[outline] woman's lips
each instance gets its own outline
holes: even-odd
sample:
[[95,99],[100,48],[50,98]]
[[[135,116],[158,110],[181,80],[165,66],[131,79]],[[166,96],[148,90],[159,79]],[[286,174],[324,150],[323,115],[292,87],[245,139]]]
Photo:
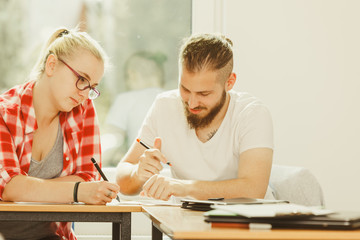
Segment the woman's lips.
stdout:
[[77,105],[80,103],[75,99],[71,97],[69,98]]

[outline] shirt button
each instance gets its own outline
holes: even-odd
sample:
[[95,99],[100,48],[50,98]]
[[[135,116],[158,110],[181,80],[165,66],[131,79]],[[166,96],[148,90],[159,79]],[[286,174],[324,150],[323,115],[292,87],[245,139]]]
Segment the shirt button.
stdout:
[[66,157],[66,161],[69,161],[69,157]]

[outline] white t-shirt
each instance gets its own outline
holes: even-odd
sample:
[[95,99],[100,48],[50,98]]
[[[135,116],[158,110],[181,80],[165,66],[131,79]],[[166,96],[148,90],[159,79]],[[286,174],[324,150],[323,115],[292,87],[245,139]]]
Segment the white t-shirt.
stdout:
[[106,123],[117,127],[127,133],[128,139],[127,141],[128,147],[134,142],[138,134],[139,130],[148,111],[157,95],[163,91],[162,89],[153,87],[155,88],[149,88],[133,91],[122,93],[117,96],[107,115]]
[[184,108],[178,90],[173,90],[162,93],[158,96],[147,115],[140,131],[140,138],[148,145],[153,146],[154,137],[162,137],[162,144],[161,151],[172,165],[171,169],[173,177],[180,179],[187,179],[209,181],[215,181],[232,179],[237,178],[238,171],[239,157],[241,153],[249,149],[256,148],[273,148],[273,133],[272,120],[268,109],[256,98],[246,93],[238,93],[234,91],[230,91],[230,101],[227,112],[224,119],[215,135],[208,141],[204,143],[199,140],[196,135],[195,130],[189,128],[184,112]]

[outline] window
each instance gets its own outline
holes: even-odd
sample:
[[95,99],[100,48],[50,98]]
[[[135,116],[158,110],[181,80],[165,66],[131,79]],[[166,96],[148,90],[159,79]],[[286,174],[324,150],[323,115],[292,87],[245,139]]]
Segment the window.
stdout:
[[102,95],[95,100],[102,136],[103,161],[105,166],[115,166],[134,139],[140,125],[156,94],[164,90],[172,89],[177,87],[178,72],[177,60],[180,41],[191,33],[191,0],[88,0],[79,1],[65,0],[48,1],[44,0],[30,0],[8,1],[0,0],[0,27],[1,31],[0,42],[0,71],[2,75],[0,82],[0,88],[1,92],[25,81],[38,56],[41,47],[55,28],[62,26],[73,28],[81,22],[81,27],[102,44],[110,58],[112,66],[110,70],[103,79],[99,87]]

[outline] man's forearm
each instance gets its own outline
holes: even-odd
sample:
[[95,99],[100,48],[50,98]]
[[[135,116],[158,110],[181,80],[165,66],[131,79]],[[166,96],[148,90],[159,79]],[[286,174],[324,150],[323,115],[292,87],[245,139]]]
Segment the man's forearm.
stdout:
[[252,181],[248,179],[233,179],[229,180],[219,181],[214,182],[208,181],[191,181],[183,187],[187,188],[188,195],[197,199],[201,199],[203,200],[211,198],[238,198],[242,197],[255,198],[264,198],[267,188],[267,183],[260,183]]
[[136,172],[137,164],[133,164],[126,162],[120,162],[118,165],[117,170],[116,181],[119,186],[120,186],[120,192],[124,194],[131,195],[138,194],[141,190],[144,183],[144,182],[140,181],[136,174]]

